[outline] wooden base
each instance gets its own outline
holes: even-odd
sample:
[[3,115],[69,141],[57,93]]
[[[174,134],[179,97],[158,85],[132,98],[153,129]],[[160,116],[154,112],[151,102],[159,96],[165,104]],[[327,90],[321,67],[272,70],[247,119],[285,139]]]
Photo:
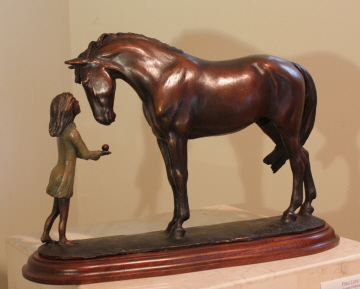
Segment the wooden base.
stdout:
[[84,284],[113,281],[157,276],[177,274],[212,269],[272,261],[314,254],[330,249],[338,245],[339,238],[328,224],[319,228],[301,233],[242,242],[225,243],[165,251],[138,253],[103,257],[91,259],[60,260],[45,258],[39,255],[38,250],[29,258],[28,262],[23,268],[23,276],[30,281],[46,284],[65,285]]

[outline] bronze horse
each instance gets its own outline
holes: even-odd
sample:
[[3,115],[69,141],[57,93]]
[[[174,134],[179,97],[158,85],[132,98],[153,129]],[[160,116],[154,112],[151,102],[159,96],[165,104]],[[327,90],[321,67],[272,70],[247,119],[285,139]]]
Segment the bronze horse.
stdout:
[[[64,62],[75,70],[76,82],[83,85],[95,119],[101,124],[109,125],[116,120],[113,108],[116,85],[115,79],[119,78],[125,81],[137,92],[143,103],[143,112],[156,138],[166,165],[168,179],[173,191],[174,199],[174,215],[166,230],[173,239],[183,238],[185,231],[181,225],[190,217],[187,193],[187,143],[189,139],[233,133],[241,130],[254,122],[276,143],[275,149],[264,160],[275,172],[289,159],[293,177],[293,185],[290,205],[282,215],[283,222],[292,222],[296,220],[296,210],[301,206],[299,214],[311,215],[314,210],[310,202],[317,196],[309,162],[309,154],[303,147],[314,125],[317,99],[315,85],[309,73],[300,65],[272,56],[258,55],[225,61],[206,61],[187,54],[180,50],[154,39],[131,33],[119,33],[117,34],[102,34],[97,41],[91,42],[86,50],[77,58]],[[303,204],[303,184],[305,188],[305,200]]]

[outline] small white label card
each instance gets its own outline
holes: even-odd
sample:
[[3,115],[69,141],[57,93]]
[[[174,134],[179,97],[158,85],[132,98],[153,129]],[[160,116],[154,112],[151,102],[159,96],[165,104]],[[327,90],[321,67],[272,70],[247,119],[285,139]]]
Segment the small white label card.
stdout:
[[321,283],[321,289],[360,289],[360,274],[356,275],[355,275],[342,278],[324,282]]

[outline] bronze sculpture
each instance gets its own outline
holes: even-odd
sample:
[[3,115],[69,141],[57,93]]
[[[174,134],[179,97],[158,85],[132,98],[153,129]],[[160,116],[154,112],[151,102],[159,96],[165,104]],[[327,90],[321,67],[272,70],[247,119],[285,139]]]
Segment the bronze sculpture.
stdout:
[[[64,62],[75,70],[75,81],[83,85],[95,118],[100,124],[109,125],[116,119],[113,107],[116,86],[115,79],[120,78],[132,86],[142,100],[144,115],[156,137],[165,162],[168,178],[174,194],[174,215],[166,230],[175,239],[182,238],[185,232],[181,224],[190,217],[187,195],[187,143],[189,139],[233,133],[255,122],[274,142],[277,146],[264,160],[275,172],[289,159],[293,175],[293,186],[290,206],[283,212],[282,221],[291,222],[296,220],[296,211],[301,205],[300,214],[311,215],[313,211],[311,203],[316,196],[315,184],[312,177],[308,153],[303,147],[314,125],[317,98],[315,85],[309,73],[300,65],[273,56],[258,55],[232,60],[215,62],[202,60],[161,42],[144,36],[130,33],[102,34],[97,41],[91,42],[86,50],[77,58]],[[303,203],[303,184],[305,188],[305,200]]]
[[54,243],[49,234],[54,221],[60,214],[59,231],[59,240],[56,244],[63,245],[73,245],[73,243],[66,238],[66,227],[70,202],[70,198],[72,197],[76,162],[77,158],[97,160],[102,156],[110,154],[107,144],[107,150],[89,151],[82,139],[73,121],[77,115],[81,112],[79,102],[75,99],[71,93],[63,93],[58,95],[52,100],[50,108],[50,115],[49,132],[52,137],[57,137],[58,157],[58,161],[51,173],[49,183],[46,190],[49,195],[54,197],[54,201],[52,211],[45,223],[43,233],[40,240],[44,243]]
[[[132,86],[142,100],[145,117],[156,137],[165,162],[169,182],[174,194],[174,215],[166,230],[143,233],[76,240],[76,245],[64,247],[51,243],[43,245],[29,257],[27,264],[23,268],[23,277],[32,281],[47,284],[80,284],[167,275],[277,260],[313,254],[333,248],[339,244],[339,238],[325,221],[313,216],[312,200],[317,196],[310,168],[309,155],[303,146],[314,126],[317,99],[315,85],[309,73],[300,65],[273,56],[258,55],[232,60],[215,62],[198,59],[157,40],[130,33],[113,34],[103,34],[75,59],[66,62],[75,72],[75,81],[83,85],[95,118],[100,124],[109,125],[116,119],[113,108],[116,85],[115,79],[120,78]],[[188,228],[186,235],[182,225],[189,217],[189,209],[187,197],[187,143],[189,139],[232,133],[240,130],[255,122],[275,143],[275,148],[263,161],[270,165],[275,174],[289,158],[293,176],[293,187],[290,205],[281,216],[240,221]],[[102,148],[106,153],[110,147],[105,144]],[[305,189],[305,200],[303,203],[303,185]],[[299,213],[294,212],[301,206]]]

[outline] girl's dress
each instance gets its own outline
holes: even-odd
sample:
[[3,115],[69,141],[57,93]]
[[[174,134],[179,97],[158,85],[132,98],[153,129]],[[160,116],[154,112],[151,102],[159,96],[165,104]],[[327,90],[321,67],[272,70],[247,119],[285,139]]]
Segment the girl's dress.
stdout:
[[73,194],[73,186],[74,182],[76,161],[77,157],[84,159],[98,159],[101,155],[102,151],[89,151],[76,128],[75,123],[70,123],[63,132],[60,137],[57,137],[58,156],[58,160],[57,164],[52,171],[50,175],[50,179],[46,191],[50,196],[58,198],[71,198]]

